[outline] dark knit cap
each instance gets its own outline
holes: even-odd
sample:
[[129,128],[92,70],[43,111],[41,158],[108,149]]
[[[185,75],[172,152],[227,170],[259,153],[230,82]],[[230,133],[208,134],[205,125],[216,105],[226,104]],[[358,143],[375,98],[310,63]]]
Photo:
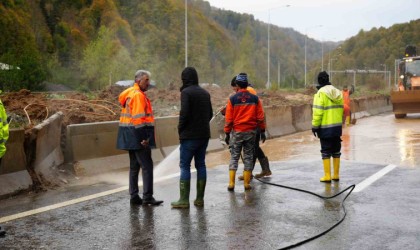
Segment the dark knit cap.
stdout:
[[248,78],[246,73],[239,73],[241,74],[237,75],[236,80],[236,84],[241,88],[247,88],[249,84],[248,82]]
[[324,86],[330,84],[329,81],[329,76],[327,72],[325,71],[323,71],[318,74],[318,83],[320,86]]
[[236,87],[237,86],[236,81],[236,77],[235,75],[231,81],[231,85],[232,87]]

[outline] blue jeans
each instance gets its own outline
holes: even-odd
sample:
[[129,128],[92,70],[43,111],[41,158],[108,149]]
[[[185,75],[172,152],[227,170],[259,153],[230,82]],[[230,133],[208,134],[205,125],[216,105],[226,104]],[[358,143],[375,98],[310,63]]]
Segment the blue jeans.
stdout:
[[185,139],[181,140],[180,147],[180,168],[181,172],[180,179],[183,180],[191,180],[191,171],[190,173],[191,163],[193,157],[195,162],[195,167],[197,170],[197,179],[206,179],[206,172],[205,157],[206,151],[208,144],[209,139]]

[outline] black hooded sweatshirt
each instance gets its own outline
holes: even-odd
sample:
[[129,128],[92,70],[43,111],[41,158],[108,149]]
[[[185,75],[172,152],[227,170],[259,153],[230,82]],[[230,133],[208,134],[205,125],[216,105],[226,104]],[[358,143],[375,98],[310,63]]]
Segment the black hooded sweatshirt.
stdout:
[[183,84],[181,88],[181,109],[179,117],[178,132],[180,140],[189,139],[203,139],[210,138],[210,125],[209,123],[213,115],[210,94],[198,85],[198,78],[197,71],[192,67],[186,67],[181,74]]

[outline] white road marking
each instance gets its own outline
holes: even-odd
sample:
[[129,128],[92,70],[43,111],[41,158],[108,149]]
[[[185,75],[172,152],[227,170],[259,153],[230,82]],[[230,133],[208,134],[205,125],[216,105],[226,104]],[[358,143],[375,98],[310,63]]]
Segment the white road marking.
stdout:
[[[124,191],[128,190],[128,186],[125,186],[118,188],[83,197],[51,205],[31,210],[3,217],[0,218],[0,223],[2,223],[33,215],[59,208],[76,204],[82,202],[94,199],[105,196]],[[180,172],[174,174],[168,175],[154,180],[154,183],[160,182],[169,179],[180,176]],[[192,168],[191,172],[195,172],[196,170]],[[139,186],[142,186],[142,182],[139,182]]]
[[395,165],[389,165],[369,177],[360,183],[356,185],[355,190],[354,188],[353,192],[360,192],[365,188],[373,183],[377,180],[379,179],[392,170],[398,166]]

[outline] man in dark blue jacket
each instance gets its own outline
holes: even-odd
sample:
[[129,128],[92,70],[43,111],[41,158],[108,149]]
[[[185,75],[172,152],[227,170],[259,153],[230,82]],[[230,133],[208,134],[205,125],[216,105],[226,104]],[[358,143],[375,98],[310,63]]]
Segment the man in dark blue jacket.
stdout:
[[194,205],[199,206],[204,206],[204,195],[206,183],[206,172],[205,155],[210,136],[210,121],[213,115],[211,103],[210,94],[198,85],[198,74],[194,67],[186,67],[181,74],[183,84],[181,88],[181,108],[179,118],[178,131],[180,142],[180,200],[171,203],[173,208],[189,208],[189,200],[191,175],[190,168],[193,157],[197,171],[197,196]]

